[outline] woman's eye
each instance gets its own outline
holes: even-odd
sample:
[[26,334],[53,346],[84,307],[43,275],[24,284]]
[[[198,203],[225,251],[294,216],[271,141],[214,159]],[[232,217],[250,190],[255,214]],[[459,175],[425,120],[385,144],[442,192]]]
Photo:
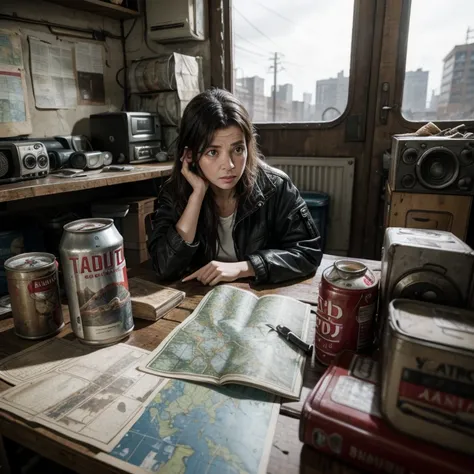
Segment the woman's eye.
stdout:
[[243,146],[237,146],[234,151],[238,154],[240,154],[244,153],[245,149]]
[[210,150],[205,154],[211,157],[216,157],[218,153],[217,154],[217,150]]

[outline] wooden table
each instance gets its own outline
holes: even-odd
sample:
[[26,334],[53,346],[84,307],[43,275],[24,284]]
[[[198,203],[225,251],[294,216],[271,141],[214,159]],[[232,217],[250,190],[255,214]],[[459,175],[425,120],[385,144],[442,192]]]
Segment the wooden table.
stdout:
[[[325,369],[309,359],[305,367],[304,385],[300,401],[282,404],[267,473],[276,474],[295,474],[303,472],[309,474],[352,474],[357,472],[340,462],[320,454],[308,447],[304,447],[298,438],[298,429],[303,401]],[[15,416],[5,412],[0,412],[0,434],[78,473],[118,473],[123,471],[98,461],[95,457],[97,450],[68,439],[46,428],[30,426]],[[186,299],[175,309],[166,314],[164,318],[156,322],[135,320],[135,329],[128,339],[123,342],[149,350],[155,349],[170,332],[190,315],[202,298],[211,289],[194,282],[171,285],[183,289],[187,295]],[[322,271],[334,261],[337,257],[325,256],[320,267],[315,275],[307,279],[281,286],[255,287],[247,282],[234,282],[235,286],[249,290],[260,296],[267,294],[278,294],[291,296],[313,305],[317,303],[319,283]],[[14,336],[12,320],[8,318],[0,322],[0,351],[6,355],[13,354],[35,344]],[[144,265],[130,271],[130,276],[138,276],[154,281],[155,277],[149,265]],[[68,322],[66,328],[57,337],[74,339]],[[375,261],[363,261],[377,274],[380,270],[380,263]],[[0,392],[11,386],[0,380]],[[68,307],[64,307],[65,319],[69,322]]]

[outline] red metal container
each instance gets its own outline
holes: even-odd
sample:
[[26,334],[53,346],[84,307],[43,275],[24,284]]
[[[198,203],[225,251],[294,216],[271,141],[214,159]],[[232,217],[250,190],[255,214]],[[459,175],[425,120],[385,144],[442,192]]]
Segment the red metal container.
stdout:
[[299,439],[321,452],[337,457],[369,473],[412,474],[473,474],[473,457],[442,448],[429,442],[413,438],[394,429],[382,417],[379,410],[380,387],[378,383],[378,363],[371,358],[346,352],[339,356],[336,362],[329,367],[305,401],[300,422]]
[[349,260],[337,260],[332,267],[326,268],[323,272],[319,289],[319,293],[315,337],[315,356],[323,365],[329,365],[337,355],[345,350],[359,351],[369,347],[373,340],[374,322],[378,296],[378,281],[374,274],[361,262]]

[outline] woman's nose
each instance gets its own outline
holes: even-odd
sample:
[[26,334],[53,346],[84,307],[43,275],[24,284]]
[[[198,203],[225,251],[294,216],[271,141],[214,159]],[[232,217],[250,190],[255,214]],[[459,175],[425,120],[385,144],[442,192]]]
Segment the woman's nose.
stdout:
[[223,162],[223,167],[227,169],[231,169],[235,168],[235,165],[230,155],[226,156],[225,155]]

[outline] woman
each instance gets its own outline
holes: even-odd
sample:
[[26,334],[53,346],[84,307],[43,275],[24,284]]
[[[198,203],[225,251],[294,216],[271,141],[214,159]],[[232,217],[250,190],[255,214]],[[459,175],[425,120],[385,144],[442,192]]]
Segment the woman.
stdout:
[[188,105],[183,114],[177,148],[176,162],[171,176],[160,193],[154,228],[149,244],[149,250],[158,279],[167,280],[180,278],[187,273],[183,281],[196,279],[203,284],[213,286],[220,282],[230,282],[240,278],[254,277],[256,283],[277,283],[311,274],[319,266],[322,256],[319,246],[320,237],[306,204],[286,174],[267,165],[260,159],[252,124],[247,111],[234,95],[224,90],[213,89],[197,95]]

